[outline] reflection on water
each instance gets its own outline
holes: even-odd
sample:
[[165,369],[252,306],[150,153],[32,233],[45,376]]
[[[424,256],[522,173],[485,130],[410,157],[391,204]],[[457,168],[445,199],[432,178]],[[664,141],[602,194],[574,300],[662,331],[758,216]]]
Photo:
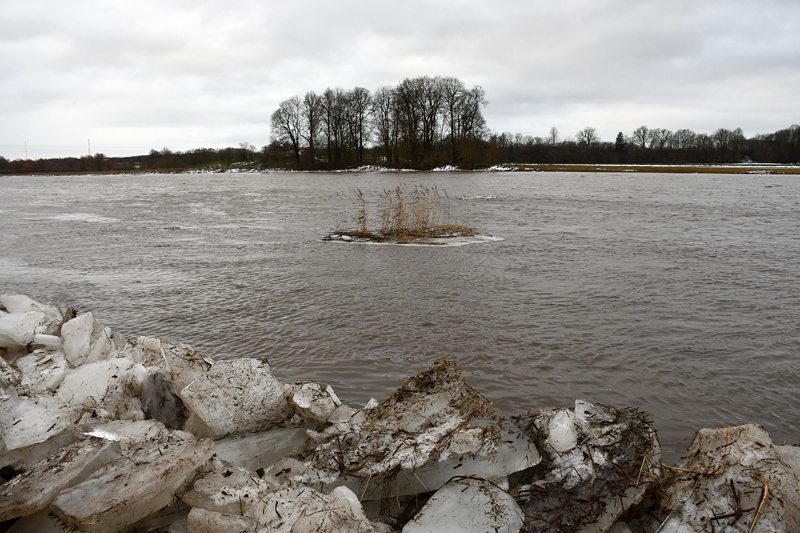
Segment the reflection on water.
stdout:
[[[410,374],[441,358],[454,358],[467,379],[509,413],[551,405],[569,405],[577,396],[618,406],[636,405],[652,413],[668,458],[684,451],[695,428],[749,422],[764,423],[776,442],[800,442],[800,361],[800,278],[800,184],[796,178],[779,176],[483,173],[390,174],[283,174],[253,175],[175,175],[0,178],[0,289],[93,311],[101,321],[128,334],[153,334],[188,343],[212,357],[267,356],[280,379],[330,382],[342,398],[356,403],[385,396]],[[437,187],[450,195],[454,220],[505,240],[464,247],[357,246],[320,240],[342,217],[337,195],[359,186],[369,199],[400,182]]]

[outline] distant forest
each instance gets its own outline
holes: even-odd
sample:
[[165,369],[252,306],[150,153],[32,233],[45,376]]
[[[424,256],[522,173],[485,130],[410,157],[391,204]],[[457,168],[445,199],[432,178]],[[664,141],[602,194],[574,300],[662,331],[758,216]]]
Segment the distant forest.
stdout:
[[449,165],[464,169],[482,168],[505,163],[554,164],[719,164],[747,162],[791,164],[800,162],[800,126],[796,125],[774,132],[746,138],[741,129],[718,129],[710,134],[681,129],[676,131],[642,126],[627,134],[619,132],[613,140],[605,141],[599,137],[596,128],[588,126],[572,135],[563,136],[553,126],[546,137],[491,132],[482,113],[488,102],[481,86],[469,88],[458,78],[426,76],[402,80],[398,85],[381,87],[373,92],[361,87],[350,90],[330,87],[320,94],[311,91],[282,101],[271,117],[271,136],[269,144],[259,149],[247,143],[223,149],[203,148],[181,152],[151,150],[150,154],[127,157],[107,157],[102,154],[80,157],[10,161],[0,156],[0,174],[208,169],[260,169],[279,168],[329,170],[375,165],[397,168],[428,169]]

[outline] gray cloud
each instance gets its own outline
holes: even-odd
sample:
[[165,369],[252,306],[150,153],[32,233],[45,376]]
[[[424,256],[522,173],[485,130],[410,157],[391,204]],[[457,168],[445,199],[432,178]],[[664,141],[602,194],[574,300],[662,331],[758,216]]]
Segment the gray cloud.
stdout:
[[435,3],[412,0],[393,5],[360,1],[241,1],[233,3],[206,0],[140,1],[5,0],[0,8],[0,156],[21,157],[20,144],[55,147],[29,150],[32,156],[80,154],[86,139],[108,154],[131,154],[165,146],[178,149],[249,141],[260,146],[268,141],[268,118],[279,102],[292,95],[331,86],[376,88],[411,76],[440,74],[461,77],[468,85],[481,84],[487,91],[490,128],[543,136],[552,125],[568,135],[587,125],[595,125],[605,139],[642,125],[710,131],[719,127],[742,127],[748,136],[800,123],[800,104],[794,93],[800,79],[800,5],[794,0],[716,0],[696,1],[565,0],[560,3],[500,0],[494,3],[445,0]]

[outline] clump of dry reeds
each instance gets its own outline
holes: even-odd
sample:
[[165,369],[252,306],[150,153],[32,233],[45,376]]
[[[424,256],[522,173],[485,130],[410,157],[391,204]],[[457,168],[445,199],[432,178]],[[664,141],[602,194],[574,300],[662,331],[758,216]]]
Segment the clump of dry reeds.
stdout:
[[373,231],[368,228],[367,201],[363,193],[358,187],[355,192],[356,222],[356,230],[344,230],[337,233],[356,237],[368,237],[378,240],[435,237],[472,234],[473,230],[467,226],[450,222],[450,200],[446,192],[440,192],[437,187],[427,187],[416,184],[412,189],[403,183],[391,189],[384,189],[379,198],[378,205],[378,217],[380,221],[380,227]]

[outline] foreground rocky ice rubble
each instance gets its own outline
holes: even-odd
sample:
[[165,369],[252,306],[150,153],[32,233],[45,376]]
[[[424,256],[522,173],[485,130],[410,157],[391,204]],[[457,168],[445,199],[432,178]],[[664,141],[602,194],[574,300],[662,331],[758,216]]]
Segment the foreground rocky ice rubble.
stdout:
[[329,384],[278,382],[265,359],[251,358],[216,362],[198,355],[190,346],[147,336],[129,340],[97,322],[91,313],[64,312],[21,295],[1,295],[0,310],[0,532],[169,532],[173,533],[434,532],[460,531],[533,532],[691,533],[705,531],[800,532],[800,448],[773,445],[764,429],[756,425],[700,430],[686,455],[676,466],[662,465],[657,436],[647,415],[633,408],[617,409],[578,399],[573,408],[547,408],[508,420],[495,411],[488,400],[462,380],[453,361],[440,361],[407,380],[390,398],[361,407],[343,404]]

